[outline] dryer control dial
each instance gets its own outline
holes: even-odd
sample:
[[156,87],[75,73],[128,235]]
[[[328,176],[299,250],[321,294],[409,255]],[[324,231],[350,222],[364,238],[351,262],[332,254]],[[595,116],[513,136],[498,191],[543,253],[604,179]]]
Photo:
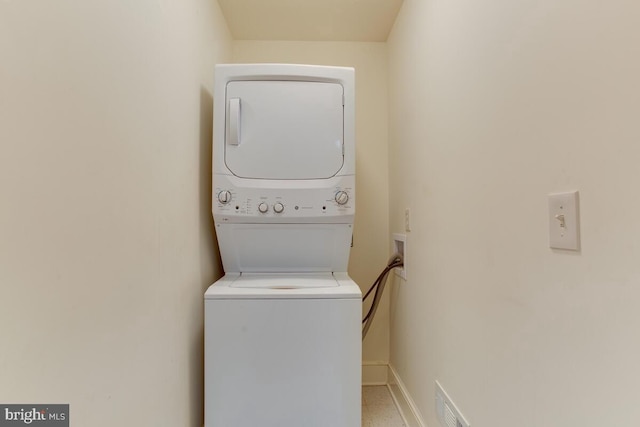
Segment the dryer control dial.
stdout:
[[284,210],[284,206],[282,203],[278,202],[279,203],[275,203],[273,207],[274,212],[278,213],[282,213]]
[[227,190],[224,190],[219,192],[217,197],[219,202],[223,204],[226,204],[230,202],[232,197],[231,192]]
[[260,213],[265,213],[267,212],[269,208],[267,203],[266,203],[263,202],[258,205],[258,209]]
[[349,195],[344,191],[338,191],[335,195],[335,200],[339,205],[343,205],[347,203],[349,199]]

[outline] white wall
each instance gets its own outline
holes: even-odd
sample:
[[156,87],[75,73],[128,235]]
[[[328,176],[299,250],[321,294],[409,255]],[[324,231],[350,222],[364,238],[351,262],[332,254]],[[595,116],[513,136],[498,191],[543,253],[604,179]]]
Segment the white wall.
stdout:
[[[393,288],[391,361],[430,426],[438,426],[433,409],[435,379],[440,381],[474,426],[507,427],[639,425],[640,344],[636,330],[640,322],[640,221],[640,200],[638,196],[640,141],[638,113],[640,62],[640,3],[624,0],[601,2],[539,0],[478,2],[471,0],[436,1],[406,0],[389,41],[390,107],[390,231],[402,230],[405,206],[413,209],[413,229],[409,236],[409,281]],[[573,189],[581,190],[582,252],[573,254],[548,249],[546,193]]]
[[[390,251],[388,227],[388,162],[387,123],[388,119],[387,100],[387,52],[385,43],[333,42],[322,42],[234,41],[233,46],[233,60],[238,63],[265,62],[299,63],[308,64],[346,66],[354,67],[356,75],[356,133],[357,201],[354,231],[354,246],[351,252],[349,271],[352,278],[365,290],[370,286],[386,263]],[[389,355],[388,296],[382,302],[374,323],[363,345],[363,359],[366,364],[387,363]],[[386,380],[384,368],[383,378],[369,377],[370,372],[365,369],[365,381]]]
[[4,403],[70,403],[72,426],[193,426],[202,425],[202,294],[219,273],[210,213],[210,163],[213,63],[229,59],[231,39],[216,1],[142,2],[95,0],[90,2],[29,0],[0,2],[0,337],[0,401]]

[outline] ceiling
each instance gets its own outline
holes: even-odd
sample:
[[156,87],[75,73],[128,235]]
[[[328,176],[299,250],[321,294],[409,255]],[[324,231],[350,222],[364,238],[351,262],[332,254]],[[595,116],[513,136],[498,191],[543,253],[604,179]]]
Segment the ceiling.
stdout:
[[356,41],[383,42],[387,39],[403,0],[218,0],[234,39],[239,40],[281,40],[304,41]]

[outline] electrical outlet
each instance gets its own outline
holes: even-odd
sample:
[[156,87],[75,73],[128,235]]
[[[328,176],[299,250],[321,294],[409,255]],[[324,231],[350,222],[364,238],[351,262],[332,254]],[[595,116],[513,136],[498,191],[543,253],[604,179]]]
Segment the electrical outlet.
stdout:
[[394,233],[392,236],[393,245],[392,250],[392,254],[399,253],[403,258],[403,267],[398,267],[394,269],[395,274],[401,277],[405,280],[407,279],[407,254],[406,235]]
[[405,210],[405,231],[410,233],[411,229],[410,214],[410,210],[411,209],[407,208]]

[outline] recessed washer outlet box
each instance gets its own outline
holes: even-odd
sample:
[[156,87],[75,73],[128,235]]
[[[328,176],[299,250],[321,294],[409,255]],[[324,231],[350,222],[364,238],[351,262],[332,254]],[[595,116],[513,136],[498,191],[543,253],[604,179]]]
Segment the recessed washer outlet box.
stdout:
[[405,280],[407,279],[407,255],[406,234],[400,234],[394,233],[392,236],[393,246],[392,248],[393,254],[398,253],[402,255],[403,261],[403,267],[398,267],[394,269],[395,274],[399,276]]

